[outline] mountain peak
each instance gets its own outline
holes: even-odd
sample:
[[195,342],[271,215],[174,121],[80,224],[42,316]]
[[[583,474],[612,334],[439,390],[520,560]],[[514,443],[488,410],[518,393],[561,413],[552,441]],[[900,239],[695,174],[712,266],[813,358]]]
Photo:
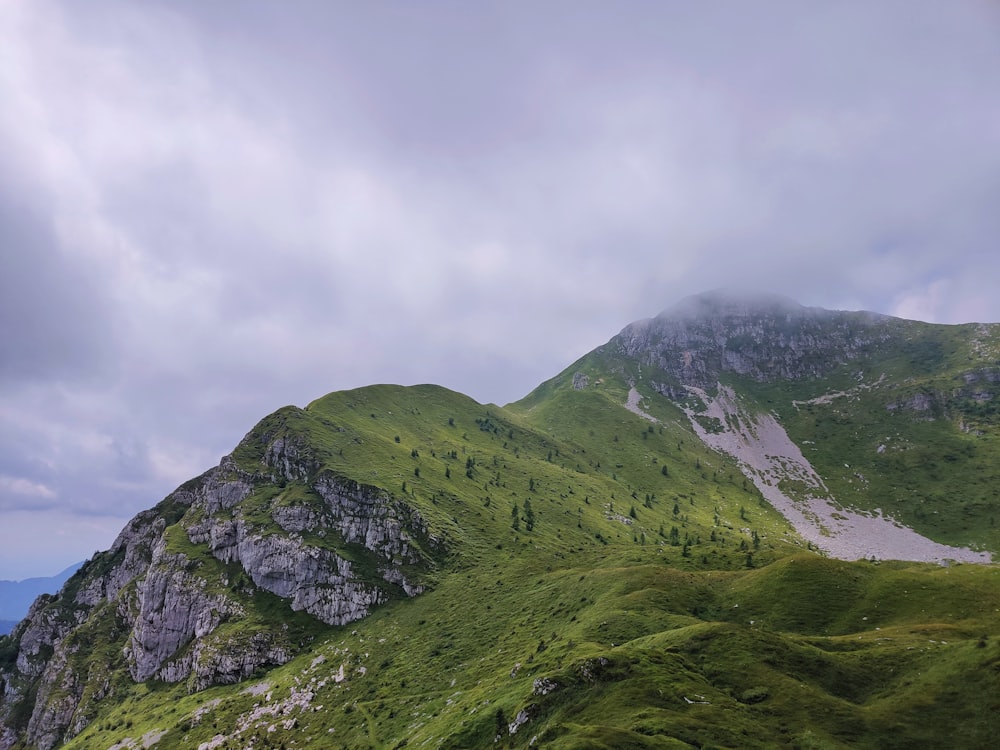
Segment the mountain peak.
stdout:
[[612,342],[619,354],[644,366],[654,368],[662,375],[661,386],[676,396],[682,395],[681,385],[712,386],[723,373],[730,372],[761,382],[810,378],[825,376],[852,361],[871,355],[890,334],[893,318],[873,313],[834,311],[816,307],[805,307],[786,297],[774,294],[726,289],[719,289],[686,298],[654,318],[638,321],[625,328]]

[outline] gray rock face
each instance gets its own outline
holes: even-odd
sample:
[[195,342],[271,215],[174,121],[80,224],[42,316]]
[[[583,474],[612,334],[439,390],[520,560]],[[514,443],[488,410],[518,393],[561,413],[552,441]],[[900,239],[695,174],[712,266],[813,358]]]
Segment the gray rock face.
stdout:
[[31,608],[20,632],[20,646],[16,660],[17,670],[23,674],[32,677],[38,677],[44,670],[46,660],[50,657],[54,648],[71,628],[73,623],[61,620],[57,614],[45,608],[50,599],[46,597],[40,597]]
[[[420,515],[382,490],[353,482],[323,471],[302,440],[286,435],[270,435],[261,453],[260,471],[249,473],[228,456],[216,468],[182,486],[155,508],[139,514],[122,530],[111,549],[87,562],[56,597],[41,597],[12,635],[17,657],[0,671],[0,750],[8,750],[20,741],[47,750],[86,729],[93,704],[109,694],[111,669],[127,669],[133,680],[186,681],[192,691],[244,679],[261,667],[290,661],[300,644],[291,643],[281,628],[245,630],[237,625],[261,590],[287,600],[291,610],[304,611],[327,624],[344,624],[363,617],[392,596],[414,596],[424,589],[414,577],[426,560],[415,538],[434,544]],[[75,634],[99,622],[108,624],[100,631],[120,640],[120,663],[85,666]],[[352,560],[364,559],[363,573],[341,553],[349,546]],[[290,501],[282,489],[288,481],[296,484]],[[15,723],[15,716],[30,716],[25,723]]]
[[[104,573],[96,573],[89,563],[80,570],[85,576],[84,581],[78,590],[74,601],[83,607],[92,608],[104,601],[114,601],[128,584],[146,571],[151,561],[153,547],[166,528],[166,521],[155,508],[141,513],[132,519],[118,536],[110,549],[105,555],[110,564]],[[191,497],[178,491],[172,496],[190,505]]]
[[684,398],[680,385],[713,386],[721,373],[731,372],[761,381],[818,377],[874,348],[888,337],[887,322],[893,319],[871,313],[836,313],[816,308],[807,308],[777,297],[741,297],[728,294],[710,294],[693,298],[655,318],[628,325],[610,343],[620,354],[661,372],[660,392],[675,399]]
[[202,506],[206,514],[212,514],[229,509],[237,505],[247,498],[253,490],[253,486],[247,477],[237,469],[231,458],[227,457],[220,464],[219,469],[207,475],[198,498],[194,502]]
[[165,661],[192,639],[199,639],[212,632],[219,624],[223,616],[238,612],[238,607],[232,605],[224,594],[207,592],[208,580],[186,571],[187,558],[183,555],[167,553],[165,543],[161,540],[154,551],[152,563],[147,574],[137,585],[138,613],[130,637],[126,654],[133,680],[143,681],[155,676],[167,679],[160,671]]
[[930,412],[937,408],[935,400],[930,394],[924,393],[917,393],[904,399],[886,404],[887,411],[903,410],[920,413]]
[[304,610],[329,624],[342,624],[365,617],[373,606],[385,600],[385,594],[376,588],[361,584],[355,578],[350,563],[327,550],[306,545],[298,538],[276,534],[266,535],[254,532],[242,521],[224,522],[218,532],[214,526],[209,532],[211,553],[223,562],[239,562],[257,586],[278,596],[290,600],[293,610]]
[[392,503],[386,493],[351,482],[345,482],[328,474],[319,477],[315,484],[315,489],[325,502],[334,526],[348,543],[360,544],[387,560],[409,563],[419,562],[420,556],[411,544],[411,538],[404,528],[404,524],[426,535],[426,526],[417,512],[400,503]]
[[64,641],[59,644],[41,679],[36,702],[36,710],[32,713],[27,730],[27,736],[30,742],[41,750],[50,750],[61,740],[64,728],[69,725],[79,702],[82,692],[81,676],[67,668],[67,648]]
[[167,682],[180,682],[186,680],[190,689],[196,691],[220,684],[233,684],[249,677],[262,665],[277,665],[284,664],[295,656],[295,652],[274,633],[262,631],[247,634],[222,636],[217,633],[198,638],[181,655],[167,661],[157,672],[157,677]]

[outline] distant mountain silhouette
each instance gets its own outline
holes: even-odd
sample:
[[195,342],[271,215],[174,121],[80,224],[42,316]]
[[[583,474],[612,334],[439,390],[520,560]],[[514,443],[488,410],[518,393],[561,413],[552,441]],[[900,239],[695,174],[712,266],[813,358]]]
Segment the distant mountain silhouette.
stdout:
[[56,594],[68,578],[82,565],[82,561],[73,564],[54,576],[48,577],[35,577],[18,581],[0,580],[0,635],[7,634],[27,613],[31,605],[39,595],[47,593]]

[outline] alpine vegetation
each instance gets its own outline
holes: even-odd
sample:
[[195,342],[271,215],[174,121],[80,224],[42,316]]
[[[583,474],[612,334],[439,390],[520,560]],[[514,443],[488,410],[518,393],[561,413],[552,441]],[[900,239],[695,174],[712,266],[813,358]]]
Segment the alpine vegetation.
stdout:
[[637,321],[514,404],[483,404],[435,385],[379,385],[328,394],[303,408],[286,406],[261,420],[219,465],[190,480],[125,526],[110,549],[92,556],[55,595],[43,595],[0,645],[0,749],[410,747],[685,748],[989,747],[1000,728],[1000,458],[1000,325],[933,325],[870,313],[821,310],[780,298],[714,292],[689,299],[653,318]]

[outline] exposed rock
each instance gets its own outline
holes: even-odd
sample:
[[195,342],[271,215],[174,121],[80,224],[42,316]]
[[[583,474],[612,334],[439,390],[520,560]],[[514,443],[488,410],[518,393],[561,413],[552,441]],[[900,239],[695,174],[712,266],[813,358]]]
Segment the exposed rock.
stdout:
[[345,542],[359,544],[388,560],[399,560],[405,563],[417,563],[421,557],[411,543],[412,539],[404,528],[404,524],[419,533],[426,534],[426,527],[418,512],[401,503],[393,503],[386,492],[335,477],[331,472],[318,477],[314,485],[315,490],[325,500],[335,527],[343,536]]
[[929,412],[935,408],[935,401],[933,397],[926,393],[920,392],[902,400],[893,402],[886,405],[886,409],[890,411],[903,410],[917,412]]
[[[238,611],[222,593],[208,593],[206,579],[186,572],[188,560],[184,555],[167,553],[165,541],[161,540],[154,553],[152,564],[145,578],[139,583],[137,591],[139,610],[129,641],[127,656],[133,680],[143,681],[157,674],[166,660],[192,639],[202,638],[212,632],[225,616]],[[169,681],[176,673],[157,675]]]
[[46,661],[51,658],[54,648],[74,625],[75,621],[67,622],[60,617],[58,612],[48,608],[48,604],[52,601],[52,597],[43,595],[32,605],[26,618],[12,636],[19,639],[19,646],[16,662],[17,670],[22,674],[29,677],[38,677],[44,670]]
[[189,538],[195,543],[207,543],[212,554],[224,563],[238,562],[257,586],[289,600],[293,609],[306,611],[329,624],[342,624],[359,619],[388,598],[386,591],[374,582],[361,582],[350,563],[328,548],[307,544],[300,535],[304,532],[330,531],[333,537],[346,543],[360,545],[385,561],[379,568],[382,580],[399,587],[409,596],[422,592],[422,586],[410,580],[398,566],[416,564],[422,560],[403,524],[423,531],[423,523],[418,514],[392,501],[386,493],[337,478],[330,474],[320,474],[313,486],[322,506],[299,505],[279,506],[272,511],[272,519],[288,534],[268,533],[257,529],[243,519],[213,517],[188,527]]
[[66,656],[65,647],[59,647],[47,664],[39,684],[36,702],[36,709],[32,714],[27,727],[27,741],[41,750],[48,750],[58,743],[65,729],[69,724],[80,697],[81,687],[79,680],[72,670],[66,670]]
[[652,319],[636,322],[623,329],[610,343],[619,354],[659,371],[654,388],[674,400],[683,400],[684,394],[679,385],[713,387],[721,373],[730,372],[764,382],[821,376],[875,348],[890,335],[885,322],[892,319],[872,313],[835,313],[817,308],[806,308],[780,297],[749,297],[717,292],[692,298]]
[[532,705],[519,711],[512,722],[508,725],[508,733],[512,735],[516,734],[520,728],[529,722],[536,706]]
[[[41,597],[12,635],[17,649],[13,665],[0,675],[0,750],[7,750],[21,739],[46,750],[81,732],[89,723],[93,705],[111,691],[110,669],[127,669],[133,680],[186,681],[192,691],[245,679],[262,666],[281,664],[292,658],[301,644],[292,644],[280,630],[220,629],[221,624],[243,618],[255,591],[263,590],[287,600],[292,610],[302,610],[331,625],[358,620],[394,595],[417,595],[424,587],[412,576],[427,560],[416,541],[435,547],[420,514],[382,490],[353,482],[323,471],[304,443],[286,430],[261,448],[261,473],[252,475],[227,456],[216,468],[181,487],[155,508],[136,515],[119,535],[111,549],[87,562],[56,597]],[[122,639],[121,663],[87,671],[73,655],[78,647],[71,636],[93,617],[114,619],[108,632]],[[298,481],[298,502],[282,503],[272,487]],[[31,700],[28,723],[20,729],[6,723],[17,706]],[[354,560],[360,552],[370,556],[364,576],[338,551],[350,544]],[[261,498],[273,497],[264,507],[270,521],[261,521]],[[243,573],[231,581],[233,566]],[[272,488],[259,495],[260,486]]]
[[558,682],[551,678],[540,677],[535,679],[533,683],[533,694],[542,696],[553,692],[559,689],[560,685]]
[[585,660],[576,666],[576,671],[583,680],[590,683],[601,679],[610,663],[608,658],[602,656]]
[[191,690],[198,691],[217,684],[231,684],[239,682],[249,677],[262,666],[272,666],[284,664],[294,657],[294,651],[274,632],[257,631],[247,635],[202,638],[197,640],[189,651],[164,665],[160,672],[161,678],[169,682],[187,680]]
[[979,382],[996,383],[1000,383],[1000,369],[994,368],[982,368],[970,371],[962,373],[962,379],[967,385]]
[[[872,514],[859,513],[836,503],[825,483],[776,419],[771,414],[753,414],[743,408],[735,391],[719,383],[715,397],[693,386],[689,387],[701,403],[701,409],[685,408],[693,430],[705,444],[736,459],[744,473],[773,507],[783,514],[799,534],[834,557],[849,560],[874,558],[942,562],[950,560],[988,564],[992,559],[989,553],[940,544],[886,517],[878,510]],[[724,428],[713,433],[704,429],[698,417],[712,416]],[[799,486],[799,492],[791,492],[786,486]],[[864,476],[854,473],[864,482]]]

